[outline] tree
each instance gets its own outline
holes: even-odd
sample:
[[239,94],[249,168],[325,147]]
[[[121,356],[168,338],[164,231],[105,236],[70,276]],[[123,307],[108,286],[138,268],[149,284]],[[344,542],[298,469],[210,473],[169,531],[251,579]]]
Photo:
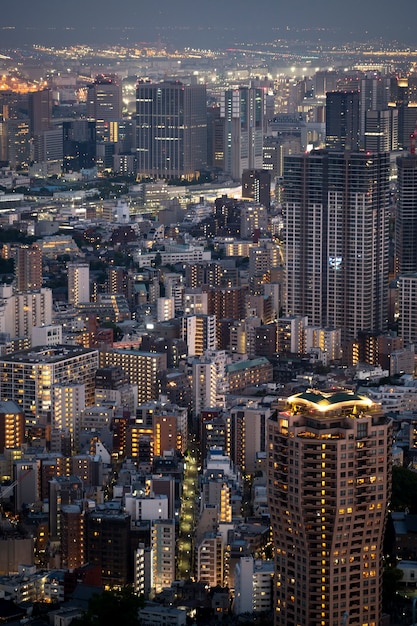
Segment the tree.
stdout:
[[392,473],[392,486],[391,509],[394,510],[405,510],[407,507],[411,513],[417,513],[417,473],[404,467],[398,467],[394,466]]
[[131,587],[125,587],[120,590],[103,591],[102,593],[93,595],[89,601],[88,608],[82,617],[78,618],[71,623],[75,626],[113,626],[120,623],[124,626],[139,626],[140,622],[138,614],[139,609],[143,606],[143,598],[136,595]]

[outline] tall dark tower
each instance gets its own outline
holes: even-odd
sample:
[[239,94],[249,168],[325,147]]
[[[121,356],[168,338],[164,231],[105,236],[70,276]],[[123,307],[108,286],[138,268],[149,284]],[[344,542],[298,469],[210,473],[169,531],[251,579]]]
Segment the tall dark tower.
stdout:
[[356,338],[359,330],[385,330],[387,312],[388,256],[389,154],[383,153],[370,155],[363,152],[315,151],[307,154],[289,156],[284,159],[284,210],[286,245],[287,314],[308,316],[309,324],[341,328],[344,346]]
[[242,177],[242,199],[254,200],[256,203],[260,203],[268,209],[270,208],[271,178],[270,172],[266,170],[244,170]]
[[398,178],[398,192],[396,226],[396,254],[398,274],[411,273],[417,273],[417,154],[408,154],[397,158]]
[[28,107],[30,126],[30,131],[32,136],[39,134],[51,128],[52,106],[52,93],[50,89],[46,89],[30,93],[28,97]]
[[349,150],[356,151],[360,149],[360,94],[356,91],[336,91],[326,93],[326,147],[338,150]]
[[137,87],[137,146],[138,174],[146,176],[171,179],[180,178],[192,179],[207,164],[207,124],[206,101],[206,86],[197,84],[187,85],[179,81],[166,82],[159,83],[140,82]]
[[122,117],[122,91],[120,82],[117,76],[113,75],[101,75],[97,76],[94,82],[88,87],[87,114],[89,118],[96,121],[96,126],[97,140],[117,142],[118,138],[118,123]]

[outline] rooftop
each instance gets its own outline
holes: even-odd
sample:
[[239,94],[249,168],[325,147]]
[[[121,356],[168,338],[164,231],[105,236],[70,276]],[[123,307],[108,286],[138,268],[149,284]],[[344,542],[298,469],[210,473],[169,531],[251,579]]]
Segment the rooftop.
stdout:
[[320,391],[311,389],[288,398],[289,403],[295,405],[304,405],[321,413],[347,408],[356,409],[354,407],[369,408],[375,404],[368,398],[357,394],[348,390],[340,390]]

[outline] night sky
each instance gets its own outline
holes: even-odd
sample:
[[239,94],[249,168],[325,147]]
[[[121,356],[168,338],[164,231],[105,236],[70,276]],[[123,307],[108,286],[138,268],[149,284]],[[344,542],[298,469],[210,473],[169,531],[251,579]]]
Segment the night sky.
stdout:
[[[322,36],[328,40],[331,36],[335,41],[362,40],[381,36],[384,40],[398,40],[401,44],[417,46],[417,30],[415,23],[417,0],[280,0],[168,0],[122,0],[69,0],[65,3],[54,0],[21,0],[17,2],[8,2],[1,15],[0,46],[39,43],[116,43],[160,40],[186,46],[225,46],[240,41],[266,41],[287,35],[295,38],[300,37],[302,29],[328,29]],[[8,26],[14,26],[16,30],[4,30]],[[316,39],[322,35],[317,31]]]

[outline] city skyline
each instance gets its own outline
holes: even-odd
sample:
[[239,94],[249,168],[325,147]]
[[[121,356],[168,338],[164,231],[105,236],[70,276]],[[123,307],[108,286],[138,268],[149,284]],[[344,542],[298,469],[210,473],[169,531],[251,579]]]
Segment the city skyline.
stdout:
[[391,4],[386,0],[379,2],[377,12],[373,1],[363,2],[353,0],[346,6],[326,0],[318,0],[314,3],[303,0],[296,0],[290,4],[272,0],[263,0],[257,6],[258,21],[248,20],[253,5],[246,0],[233,0],[225,4],[217,0],[197,8],[188,0],[183,0],[175,6],[175,12],[168,0],[161,0],[157,6],[126,0],[122,11],[115,13],[109,0],[99,2],[92,0],[86,5],[79,0],[74,0],[70,12],[50,0],[39,0],[35,14],[29,0],[25,0],[17,5],[9,5],[1,27],[3,46],[38,43],[67,44],[84,42],[90,44],[121,41],[162,40],[176,44],[226,47],[240,40],[261,42],[307,30],[312,37],[316,29],[316,40],[366,40],[370,37],[388,38],[412,46],[416,38],[410,19],[413,8],[413,0],[400,0],[396,4],[395,22],[388,19]]

